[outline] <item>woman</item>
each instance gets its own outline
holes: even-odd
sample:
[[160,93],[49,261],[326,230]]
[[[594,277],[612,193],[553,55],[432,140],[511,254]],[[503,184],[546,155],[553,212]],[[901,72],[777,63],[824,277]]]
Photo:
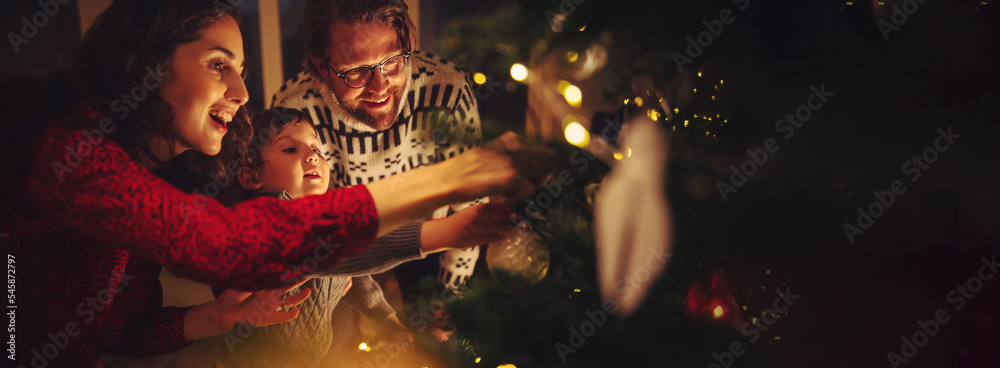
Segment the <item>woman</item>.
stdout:
[[[5,130],[26,126],[31,134],[22,138],[14,168],[4,168],[5,176],[16,178],[7,194],[13,210],[4,214],[9,253],[17,266],[17,301],[16,360],[28,366],[89,366],[107,351],[130,355],[155,355],[177,350],[189,341],[231,330],[239,320],[261,325],[289,319],[275,303],[251,303],[246,294],[233,295],[191,308],[162,308],[157,274],[163,265],[180,276],[215,285],[246,290],[293,287],[312,266],[330,267],[346,255],[362,250],[376,237],[423,216],[439,206],[492,194],[520,196],[531,192],[538,177],[519,174],[511,154],[535,155],[510,134],[491,144],[492,149],[476,149],[440,164],[414,170],[393,179],[288,201],[265,197],[228,208],[209,197],[233,181],[236,155],[228,154],[244,148],[250,134],[244,105],[248,98],[242,77],[245,62],[237,15],[200,0],[168,1],[115,1],[87,33],[75,73],[55,85],[58,94],[33,97],[48,99],[42,109],[26,105],[32,98],[26,93],[6,106]],[[187,194],[155,175],[157,168],[176,157],[194,177],[213,178],[202,194]],[[285,300],[286,306],[302,300]]]

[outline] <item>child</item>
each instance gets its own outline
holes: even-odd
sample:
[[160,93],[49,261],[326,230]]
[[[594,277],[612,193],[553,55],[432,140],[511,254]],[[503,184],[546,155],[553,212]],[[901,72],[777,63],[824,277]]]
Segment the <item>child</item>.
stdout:
[[[402,262],[422,258],[427,254],[453,247],[473,246],[465,242],[436,246],[434,240],[422,245],[420,238],[425,222],[415,222],[377,239],[366,252],[348,257],[341,264],[323,272],[327,277],[315,278],[304,284],[314,291],[314,296],[300,305],[301,315],[292,322],[255,329],[248,337],[241,336],[239,340],[227,339],[221,350],[220,363],[226,367],[268,367],[288,365],[300,367],[314,366],[327,354],[337,330],[346,333],[342,326],[332,326],[333,310],[341,299],[372,320],[384,324],[383,329],[399,333],[407,331],[399,322],[392,307],[387,303],[379,286],[369,275],[386,271]],[[276,107],[256,114],[251,123],[256,133],[243,161],[247,163],[239,178],[245,198],[270,197],[292,199],[326,193],[329,183],[330,170],[325,159],[321,157],[319,136],[308,115],[298,110]],[[509,209],[501,205],[483,205],[466,210],[452,218],[437,220],[433,224],[459,221],[459,225],[494,233],[497,238],[510,228]],[[437,230],[430,226],[431,233]]]

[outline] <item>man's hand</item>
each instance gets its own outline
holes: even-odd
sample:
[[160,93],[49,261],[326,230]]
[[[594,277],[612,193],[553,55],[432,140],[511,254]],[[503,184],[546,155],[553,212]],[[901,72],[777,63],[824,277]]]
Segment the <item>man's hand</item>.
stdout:
[[424,253],[432,253],[449,249],[462,249],[499,240],[514,226],[510,218],[512,211],[509,204],[487,203],[468,207],[452,215],[445,218],[424,222],[421,231],[421,248]]

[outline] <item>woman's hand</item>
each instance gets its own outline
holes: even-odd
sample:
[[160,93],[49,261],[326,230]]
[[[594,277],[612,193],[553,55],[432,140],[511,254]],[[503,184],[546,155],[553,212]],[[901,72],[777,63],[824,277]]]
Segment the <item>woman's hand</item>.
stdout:
[[468,207],[450,216],[440,219],[424,222],[421,229],[421,248],[424,253],[433,253],[449,249],[462,249],[499,240],[514,226],[510,218],[512,207],[508,204],[487,203]]
[[474,148],[441,163],[416,169],[365,185],[375,204],[379,217],[379,228],[376,236],[382,236],[402,225],[421,219],[436,208],[447,204],[474,200],[481,197],[497,194],[510,198],[519,199],[532,193],[545,176],[550,173],[555,152],[538,143],[531,142],[513,133],[509,132],[482,147]]
[[308,279],[298,283],[277,289],[264,290],[256,292],[244,292],[231,289],[225,290],[219,297],[212,301],[189,309],[184,321],[185,336],[189,341],[233,331],[237,323],[244,322],[256,327],[286,322],[291,320],[298,316],[299,310],[293,307],[303,302],[311,293],[311,288],[305,288],[292,295],[285,297],[285,293],[304,284]]
[[296,284],[276,289],[264,290],[253,292],[244,292],[233,289],[227,289],[214,301],[220,316],[220,322],[227,331],[231,331],[237,323],[245,322],[254,327],[261,327],[273,324],[288,322],[298,316],[300,310],[294,307],[302,303],[311,293],[311,288],[304,288],[293,294],[286,297],[286,293],[299,287],[309,279],[305,279]]
[[460,196],[455,202],[464,201],[495,194],[499,194],[511,199],[519,199],[533,193],[538,184],[551,172],[555,152],[539,143],[533,142],[512,132],[507,132],[498,138],[489,142],[482,147],[477,147],[439,165],[448,167],[451,174],[445,177],[453,179],[456,193]]

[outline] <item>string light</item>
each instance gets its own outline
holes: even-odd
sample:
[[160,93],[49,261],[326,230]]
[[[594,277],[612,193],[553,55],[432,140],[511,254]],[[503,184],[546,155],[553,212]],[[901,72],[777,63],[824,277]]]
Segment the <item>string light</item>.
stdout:
[[636,97],[635,100],[636,105],[639,107],[641,107],[643,103],[643,101],[641,97]]
[[510,72],[513,79],[518,81],[522,81],[526,79],[528,75],[528,71],[524,64],[516,63],[511,66]]
[[698,77],[702,77],[702,73],[700,70],[697,75]]
[[480,73],[475,73],[473,77],[474,82],[477,84],[484,84],[487,80],[486,76],[484,74]]
[[622,160],[624,157],[624,155],[623,154],[619,152],[614,152],[613,155],[614,159],[618,160]]
[[658,112],[654,109],[649,109],[647,113],[647,115],[650,119],[657,122],[660,116],[659,112]]
[[497,366],[497,368],[516,368],[516,366],[512,364],[505,364]]
[[577,107],[581,105],[582,97],[582,92],[578,87],[567,82],[568,85],[563,93],[564,97],[569,104],[574,107]]
[[477,357],[475,360],[475,363],[478,363],[476,364],[480,363],[481,359],[481,357]]
[[583,126],[577,122],[572,122],[566,126],[564,133],[566,138],[568,142],[578,147],[586,147],[589,143],[590,139],[589,134]]
[[372,349],[364,342],[363,342],[357,347],[362,351],[369,351]]
[[573,63],[577,61],[579,57],[579,54],[573,51],[569,51],[566,55],[567,59],[570,63]]
[[723,307],[719,305],[717,305],[713,310],[713,314],[714,318],[718,319],[722,317],[723,316],[725,311]]

